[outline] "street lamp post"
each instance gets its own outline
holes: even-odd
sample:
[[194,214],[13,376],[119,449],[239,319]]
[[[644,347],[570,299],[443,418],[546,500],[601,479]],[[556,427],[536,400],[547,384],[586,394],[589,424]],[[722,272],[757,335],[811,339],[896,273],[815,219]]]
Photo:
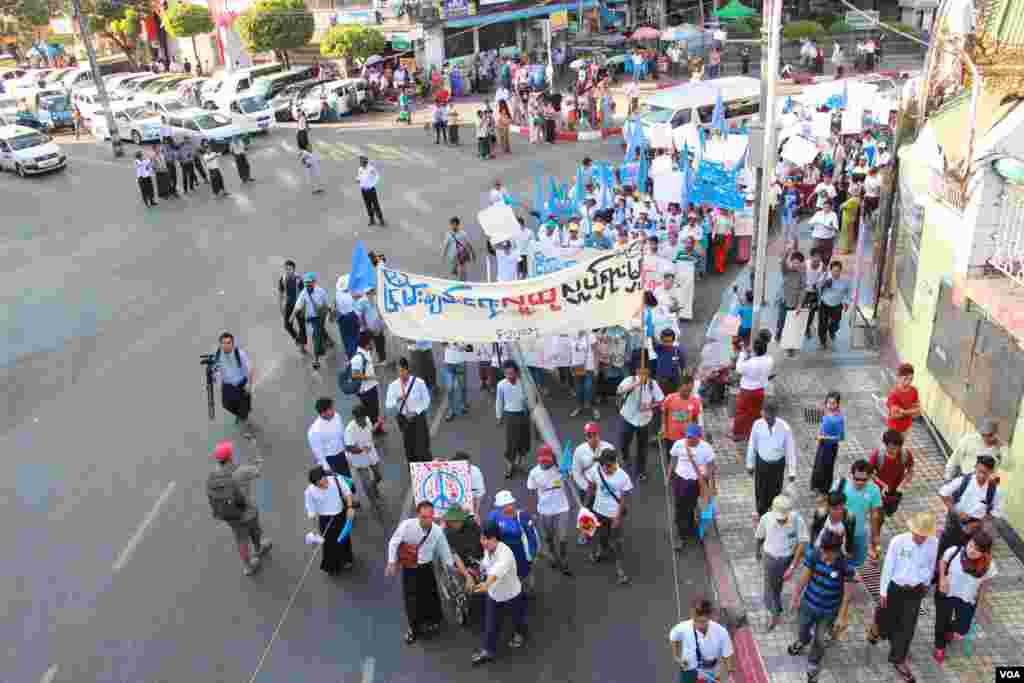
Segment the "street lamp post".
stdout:
[[82,13],[80,0],[72,0],[73,10],[79,26],[82,41],[84,45],[90,65],[94,83],[95,83],[103,112],[107,120],[107,128],[111,136],[113,153],[115,158],[123,156],[124,152],[118,129],[111,107],[107,91],[99,70],[87,20]]

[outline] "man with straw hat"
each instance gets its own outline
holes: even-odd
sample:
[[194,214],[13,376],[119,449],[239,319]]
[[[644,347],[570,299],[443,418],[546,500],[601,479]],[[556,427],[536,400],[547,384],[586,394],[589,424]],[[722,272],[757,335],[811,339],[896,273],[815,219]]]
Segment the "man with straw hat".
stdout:
[[875,645],[880,638],[887,638],[890,642],[889,661],[905,682],[913,683],[915,678],[907,663],[907,658],[916,628],[922,600],[928,592],[934,573],[938,551],[935,515],[931,512],[919,512],[911,517],[908,523],[909,532],[897,535],[890,541],[883,566],[880,583],[880,605],[875,614],[875,624],[869,629],[868,642]]

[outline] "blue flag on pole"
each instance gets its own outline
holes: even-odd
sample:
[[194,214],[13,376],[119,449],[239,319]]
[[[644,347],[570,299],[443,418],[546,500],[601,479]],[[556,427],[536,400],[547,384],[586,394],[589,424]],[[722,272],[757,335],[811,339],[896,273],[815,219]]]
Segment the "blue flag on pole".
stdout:
[[725,117],[725,109],[720,88],[716,94],[716,99],[712,115],[711,127],[723,136],[727,135],[727,127]]
[[544,208],[544,192],[542,176],[536,174],[533,178],[534,204],[534,210],[543,220]]
[[572,207],[573,211],[578,211],[579,207],[582,203],[584,198],[583,195],[584,191],[583,174],[581,165],[578,164],[575,179],[575,189],[572,200]]
[[561,457],[559,463],[559,469],[563,476],[568,477],[572,469],[573,455],[572,442],[566,438],[562,451]]
[[359,239],[354,247],[348,285],[351,292],[365,292],[376,287],[376,274],[375,269],[369,257],[363,242]]
[[646,152],[641,151],[638,173],[637,190],[640,192],[646,192],[649,169],[649,164]]

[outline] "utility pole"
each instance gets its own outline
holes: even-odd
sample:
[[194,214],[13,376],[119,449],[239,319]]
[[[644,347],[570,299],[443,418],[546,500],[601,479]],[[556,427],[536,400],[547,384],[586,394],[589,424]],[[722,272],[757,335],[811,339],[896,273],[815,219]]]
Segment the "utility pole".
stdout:
[[107,121],[107,127],[111,136],[113,153],[115,158],[123,157],[124,153],[117,125],[111,107],[107,91],[99,70],[87,20],[82,13],[80,0],[72,0],[73,11],[79,26],[82,41],[84,45],[90,65],[94,83],[97,89],[102,109]]
[[779,69],[780,51],[782,0],[766,0],[764,4],[764,23],[767,27],[767,61],[762,57],[762,79],[763,83],[761,117],[764,126],[763,137],[762,170],[759,176],[760,186],[754,259],[754,302],[752,331],[760,330],[761,313],[766,303],[765,288],[767,261],[767,248],[769,224],[770,194],[767,186],[776,165],[776,87]]

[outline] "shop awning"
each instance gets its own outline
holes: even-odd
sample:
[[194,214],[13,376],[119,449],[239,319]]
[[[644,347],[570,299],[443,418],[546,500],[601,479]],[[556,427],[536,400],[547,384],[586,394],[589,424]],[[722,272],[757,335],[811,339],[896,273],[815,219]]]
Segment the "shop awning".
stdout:
[[[494,23],[499,23],[546,16],[558,11],[570,11],[574,12],[579,8],[579,3],[567,3],[563,4],[553,4],[510,11],[493,13],[449,20],[444,25],[448,28],[465,28]],[[596,0],[583,0],[583,9],[591,9],[597,6]]]

